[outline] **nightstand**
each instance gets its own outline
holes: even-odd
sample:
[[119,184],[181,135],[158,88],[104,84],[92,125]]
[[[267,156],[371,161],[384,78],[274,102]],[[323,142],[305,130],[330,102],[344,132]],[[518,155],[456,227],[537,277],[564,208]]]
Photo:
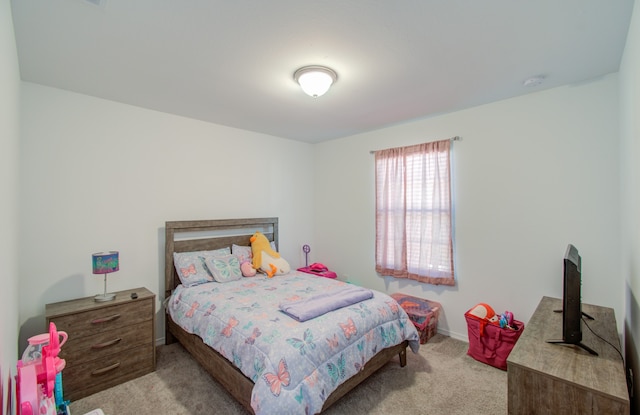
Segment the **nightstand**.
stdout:
[[[73,401],[140,376],[155,370],[155,295],[144,287],[117,292],[115,300],[106,302],[95,302],[93,297],[89,297],[46,305],[47,328],[50,322],[54,322],[58,331],[65,331],[68,335],[68,340],[61,348],[59,357],[66,360],[66,365],[62,373],[64,398]],[[136,293],[138,298],[132,298],[132,293]]]

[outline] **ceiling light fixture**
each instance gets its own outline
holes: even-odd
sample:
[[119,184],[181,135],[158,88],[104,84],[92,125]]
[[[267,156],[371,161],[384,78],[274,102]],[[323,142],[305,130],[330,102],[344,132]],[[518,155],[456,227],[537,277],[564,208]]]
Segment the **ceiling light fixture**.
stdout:
[[295,81],[299,84],[305,93],[315,98],[324,95],[329,89],[333,83],[337,81],[337,73],[328,67],[318,66],[306,66],[296,70],[293,76]]

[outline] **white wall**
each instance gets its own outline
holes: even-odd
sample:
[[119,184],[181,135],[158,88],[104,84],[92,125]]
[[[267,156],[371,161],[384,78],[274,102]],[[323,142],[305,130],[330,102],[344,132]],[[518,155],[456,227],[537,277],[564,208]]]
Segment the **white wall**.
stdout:
[[[575,244],[583,258],[583,302],[614,307],[621,330],[623,311],[623,281],[619,264],[620,226],[618,95],[618,77],[614,74],[594,81],[529,94],[520,97],[316,145],[316,242],[314,260],[326,261],[344,279],[389,293],[399,291],[441,302],[444,312],[439,321],[439,330],[461,339],[468,338],[464,312],[479,302],[487,302],[498,312],[513,310],[517,319],[527,322],[542,296],[562,297],[562,259],[568,242]],[[455,260],[457,284],[454,288],[439,287],[403,280],[379,277],[374,270],[375,217],[374,212],[374,160],[369,151],[447,138],[460,135],[463,140],[454,143]]]
[[20,189],[21,222],[20,227],[20,341],[26,345],[26,337],[44,331],[44,308],[46,303],[93,295],[103,290],[103,278],[91,273],[91,253],[106,250],[120,250],[120,270],[108,278],[109,291],[145,286],[157,294],[157,338],[164,336],[164,319],[160,308],[164,290],[164,222],[170,220],[213,219],[276,216],[280,218],[280,250],[293,266],[301,264],[301,244],[312,241],[313,208],[301,209],[292,202],[311,199],[313,175],[312,145],[225,127],[24,82],[22,86]]
[[14,375],[18,352],[17,340],[18,326],[18,264],[17,257],[18,211],[17,206],[19,119],[19,92],[20,78],[11,11],[9,0],[1,0],[0,5],[0,92],[0,153],[0,265],[0,287],[0,368],[0,413],[11,413],[7,408],[9,393],[10,376]]
[[627,41],[620,69],[621,121],[621,160],[622,206],[621,218],[622,228],[622,273],[625,278],[625,340],[627,365],[632,368],[636,378],[632,413],[640,413],[639,395],[640,389],[638,378],[640,374],[640,358],[637,353],[640,342],[640,220],[638,213],[640,209],[640,169],[637,162],[640,158],[640,98],[640,20],[640,5],[636,2],[628,34]]

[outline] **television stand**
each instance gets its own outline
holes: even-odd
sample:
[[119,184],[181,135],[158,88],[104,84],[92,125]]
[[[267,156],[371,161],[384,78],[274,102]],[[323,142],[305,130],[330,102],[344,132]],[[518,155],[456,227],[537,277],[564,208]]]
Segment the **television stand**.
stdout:
[[552,344],[556,344],[573,345],[581,347],[583,349],[593,355],[598,356],[598,353],[589,347],[585,345],[580,342],[574,343],[567,342],[563,340],[558,339],[556,340],[546,340],[546,342]]
[[560,298],[543,297],[507,359],[508,403],[508,415],[543,415],[552,414],[575,415],[630,415],[630,403],[623,362],[615,348],[620,349],[620,342],[613,308],[584,304],[582,309],[595,318],[590,328],[607,342],[600,340],[595,334],[588,330],[583,333],[583,340],[598,352],[598,357],[575,349],[547,343],[545,339],[561,338],[562,328],[562,316],[552,311],[563,306]]

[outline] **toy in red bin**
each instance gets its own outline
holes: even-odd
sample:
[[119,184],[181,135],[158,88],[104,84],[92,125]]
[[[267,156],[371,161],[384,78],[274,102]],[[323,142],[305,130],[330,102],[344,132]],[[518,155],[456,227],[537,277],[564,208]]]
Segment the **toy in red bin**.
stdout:
[[512,349],[525,328],[523,323],[514,319],[513,313],[506,311],[502,315],[497,315],[491,307],[485,303],[480,303],[475,306],[465,313],[468,329],[469,346],[467,354],[477,360],[503,370],[507,370],[507,359]]

